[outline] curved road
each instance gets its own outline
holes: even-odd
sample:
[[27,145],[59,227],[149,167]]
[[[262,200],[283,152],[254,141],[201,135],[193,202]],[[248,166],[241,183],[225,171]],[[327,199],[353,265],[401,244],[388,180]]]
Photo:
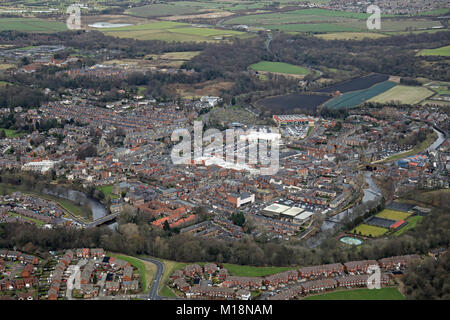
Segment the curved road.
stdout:
[[153,281],[151,289],[149,293],[148,300],[161,300],[165,298],[160,296],[159,297],[158,292],[164,270],[164,264],[161,262],[155,259],[147,258],[139,258],[142,260],[155,264],[157,268],[155,278]]

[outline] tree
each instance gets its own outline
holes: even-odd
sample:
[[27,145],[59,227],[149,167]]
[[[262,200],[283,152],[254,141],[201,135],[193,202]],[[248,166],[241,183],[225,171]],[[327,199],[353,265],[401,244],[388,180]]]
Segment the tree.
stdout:
[[167,220],[165,222],[164,220],[163,226],[163,230],[167,231],[171,231],[169,230],[171,229],[169,224]]
[[242,212],[235,213],[233,213],[231,218],[234,224],[242,227],[244,225],[245,221],[245,217],[243,213]]

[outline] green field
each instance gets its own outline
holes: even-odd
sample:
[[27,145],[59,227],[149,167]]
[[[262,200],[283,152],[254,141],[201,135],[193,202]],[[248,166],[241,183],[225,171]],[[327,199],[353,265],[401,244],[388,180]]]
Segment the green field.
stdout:
[[295,267],[261,267],[247,266],[232,264],[224,264],[224,266],[228,271],[230,275],[237,276],[259,277],[272,275],[278,273],[283,272],[289,270],[298,269]]
[[403,227],[397,231],[392,235],[397,236],[399,236],[406,232],[407,231],[413,229],[416,225],[418,223],[423,219],[423,216],[413,216],[407,220],[407,225]]
[[411,215],[409,213],[393,210],[388,209],[384,209],[384,210],[377,214],[376,216],[382,218],[398,221],[400,220],[404,220]]
[[444,46],[444,47],[433,49],[427,49],[420,51],[419,55],[424,56],[442,56],[449,57],[450,55],[450,46]]
[[0,31],[11,30],[23,31],[32,32],[39,32],[48,33],[64,31],[68,31],[66,24],[56,21],[45,20],[41,19],[29,18],[0,18]]
[[251,36],[244,32],[237,31],[198,27],[194,27],[189,24],[175,22],[161,21],[140,25],[116,28],[111,28],[107,30],[101,30],[106,34],[112,36],[123,38],[131,38],[139,40],[152,40],[175,41],[206,41],[210,42],[217,41],[216,37],[223,38],[236,37],[243,38]]
[[316,295],[304,298],[304,300],[404,300],[405,298],[398,290],[397,288],[383,288],[379,289],[356,289],[339,291]]
[[389,230],[385,228],[374,226],[369,225],[365,224],[361,224],[351,231],[349,232],[359,235],[370,237],[376,237],[381,236],[388,232]]
[[12,217],[18,217],[31,222],[37,226],[39,227],[45,224],[46,223],[42,221],[34,218],[29,217],[22,215],[20,215],[14,212],[8,212],[8,215]]
[[338,32],[336,33],[332,33],[320,34],[314,35],[317,37],[326,40],[352,40],[373,39],[377,39],[387,37],[386,35],[378,33],[372,32]]
[[252,70],[260,71],[280,73],[286,74],[305,75],[309,73],[310,71],[308,69],[290,64],[281,62],[276,62],[262,61],[255,64],[250,65],[249,68],[254,69]]
[[6,137],[8,138],[12,138],[21,137],[27,134],[28,133],[22,132],[19,133],[15,131],[17,130],[9,129],[0,128],[0,132],[1,130],[5,131]]
[[418,103],[428,98],[435,94],[428,89],[424,87],[418,87],[410,86],[398,85],[385,92],[370,99],[369,102],[386,103],[394,101],[398,102],[402,104],[408,104],[413,105]]
[[97,187],[97,189],[103,191],[104,195],[112,199],[116,199],[120,197],[119,196],[112,194],[113,185],[103,185],[105,186],[101,186]]
[[379,83],[367,89],[363,90],[349,92],[335,98],[325,104],[325,106],[331,108],[335,109],[346,108],[350,108],[355,107],[378,95],[387,91],[396,86],[398,84],[388,81],[384,81],[386,82]]

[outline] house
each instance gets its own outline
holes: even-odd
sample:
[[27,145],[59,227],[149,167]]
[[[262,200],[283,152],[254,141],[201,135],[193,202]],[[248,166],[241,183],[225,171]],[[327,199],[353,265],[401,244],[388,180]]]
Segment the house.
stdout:
[[93,284],[81,284],[80,288],[80,292],[83,296],[85,299],[92,298],[98,295],[98,289],[96,286],[95,288]]
[[111,281],[106,281],[105,284],[105,289],[108,294],[110,294],[118,292],[120,289],[120,284],[119,282]]
[[20,252],[16,251],[8,251],[6,257],[7,258],[14,261],[18,259],[19,259],[19,258],[21,254]]
[[187,276],[192,277],[196,274],[202,274],[203,270],[202,267],[196,264],[192,264],[184,267],[184,274]]
[[133,268],[130,266],[126,266],[124,270],[123,276],[123,280],[124,282],[126,281],[130,281],[132,280],[133,272]]
[[222,283],[223,286],[229,288],[234,287],[246,289],[255,288],[259,288],[261,287],[263,283],[263,279],[258,277],[248,277],[232,276],[228,276],[226,280]]
[[200,296],[211,298],[233,298],[234,296],[234,290],[230,288],[216,287],[204,287],[196,286],[191,288],[187,293],[186,291],[186,297],[188,298],[192,298]]
[[284,272],[275,274],[270,276],[267,276],[264,280],[264,284],[269,285],[267,286],[277,287],[282,284],[286,284],[290,281],[297,281],[298,279],[298,272],[294,270],[289,270]]
[[19,293],[18,296],[18,300],[34,300],[33,295],[34,294],[30,292],[27,292],[23,293]]
[[407,267],[412,264],[412,263],[417,261],[420,260],[420,256],[416,254],[412,254],[414,255],[395,256],[387,258],[380,259],[379,262],[380,267],[384,269],[390,270],[394,270],[403,269]]
[[36,257],[32,255],[30,255],[22,254],[19,258],[22,263],[27,263],[37,265],[39,263],[39,259]]
[[52,288],[48,291],[48,300],[57,300],[59,295],[58,291]]
[[139,288],[139,281],[135,280],[131,280],[133,281],[124,281],[122,284],[122,289],[125,291],[137,291]]
[[219,280],[224,281],[228,276],[228,272],[226,268],[223,268],[219,270],[219,276],[218,274]]
[[179,279],[175,279],[173,282],[174,287],[178,288],[180,291],[185,292],[189,291],[190,289],[190,285],[186,282],[184,278],[177,278]]
[[360,261],[353,261],[344,263],[345,270],[349,273],[351,274],[362,273],[367,273],[368,271],[369,266],[373,265],[378,266],[378,262],[374,260],[364,260]]
[[21,273],[21,277],[23,278],[27,278],[31,276],[34,270],[34,268],[31,264],[27,264],[24,268]]
[[338,285],[337,281],[335,279],[327,278],[329,279],[324,279],[318,280],[308,281],[301,284],[302,290],[303,293],[306,294],[312,292],[317,292],[336,288]]
[[238,298],[240,300],[250,300],[251,296],[251,293],[249,291],[241,289],[239,289],[236,293],[236,298]]
[[336,264],[331,264],[316,266],[302,267],[304,268],[299,269],[299,273],[302,279],[303,278],[308,278],[322,276],[328,277],[334,275],[339,274],[337,275],[343,274],[344,270],[344,266],[342,264],[338,263]]
[[81,249],[77,249],[76,252],[76,256],[79,258],[85,258],[85,259],[89,258],[89,248],[83,248]]
[[213,263],[207,263],[209,264],[205,264],[204,268],[204,272],[207,274],[211,274],[215,272],[216,272],[217,268],[217,265]]
[[183,271],[179,269],[177,271],[176,269],[170,277],[173,281],[174,280],[180,278],[182,278],[184,275]]
[[95,259],[97,258],[99,259],[104,257],[105,255],[104,249],[100,248],[94,248],[90,249],[90,256]]
[[[345,287],[349,288],[350,287],[367,286],[370,275],[366,274],[362,275],[353,275],[335,278],[337,282],[339,287]],[[389,276],[386,274],[382,274],[380,280],[381,285],[387,285],[389,282]]]

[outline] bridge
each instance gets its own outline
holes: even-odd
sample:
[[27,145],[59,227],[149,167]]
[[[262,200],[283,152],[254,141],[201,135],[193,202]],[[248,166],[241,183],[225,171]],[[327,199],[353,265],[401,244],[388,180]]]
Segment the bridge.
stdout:
[[92,228],[113,220],[117,218],[120,214],[121,213],[115,213],[113,214],[107,215],[96,220],[88,224],[87,223],[87,227]]

